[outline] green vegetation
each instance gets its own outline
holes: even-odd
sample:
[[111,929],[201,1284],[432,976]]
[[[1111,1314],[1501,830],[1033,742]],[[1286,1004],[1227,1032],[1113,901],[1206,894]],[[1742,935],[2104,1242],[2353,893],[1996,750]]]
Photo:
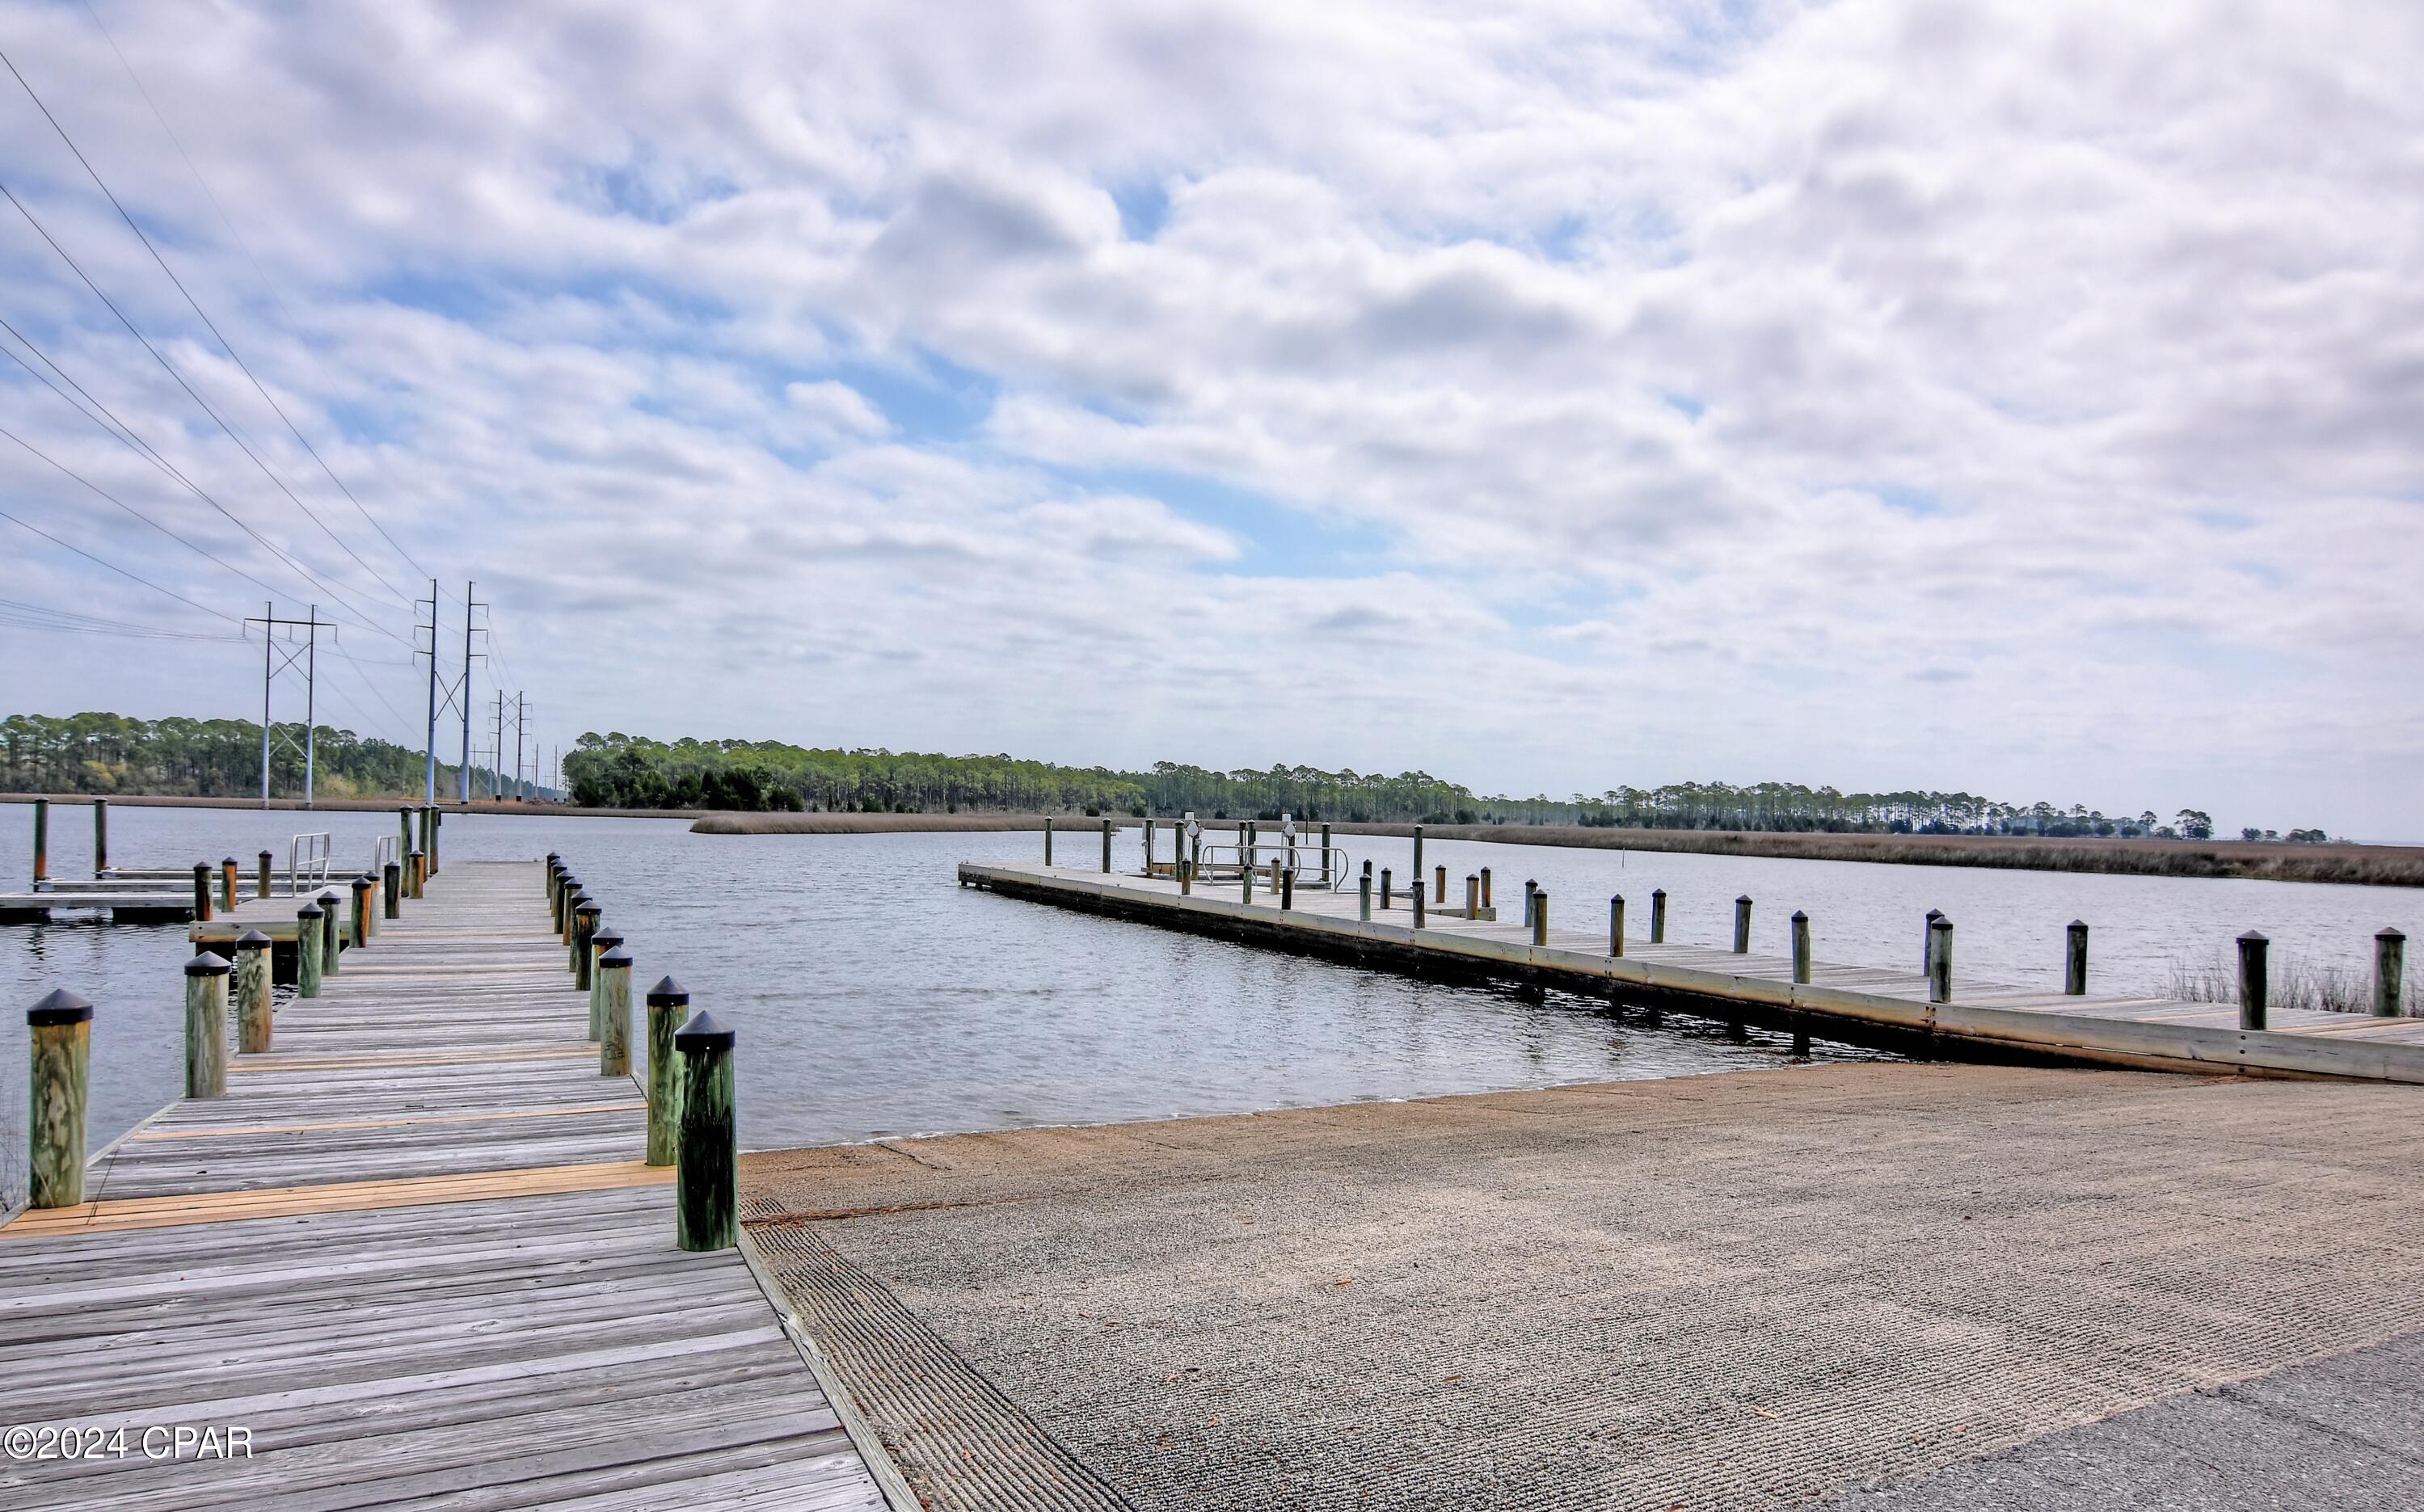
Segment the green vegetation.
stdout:
[[[262,726],[253,721],[173,719],[146,721],[104,713],[86,713],[65,718],[12,714],[0,722],[6,770],[0,770],[0,787],[10,791],[110,795],[254,796],[260,792]],[[322,724],[315,736],[315,793],[322,798],[402,796],[421,793],[424,777],[423,753]],[[302,725],[275,724],[271,765],[274,794],[299,794],[303,785]],[[440,764],[440,790],[452,791],[454,766]]]
[[1784,784],[1679,784],[1654,789],[1616,788],[1597,798],[1488,797],[1426,772],[1364,773],[1284,766],[1224,772],[1167,761],[1143,772],[1062,767],[999,755],[958,756],[870,750],[806,749],[779,742],[683,740],[670,744],[618,733],[583,735],[564,763],[573,803],[606,807],[893,813],[1024,812],[1196,814],[1206,819],[1276,819],[1284,812],[1313,821],[1564,824],[1646,829],[2208,837],[2211,821],[2194,810],[2182,810],[2174,825],[2160,824],[2152,812],[2113,820],[2083,806],[2008,805],[1965,793],[1852,793]]

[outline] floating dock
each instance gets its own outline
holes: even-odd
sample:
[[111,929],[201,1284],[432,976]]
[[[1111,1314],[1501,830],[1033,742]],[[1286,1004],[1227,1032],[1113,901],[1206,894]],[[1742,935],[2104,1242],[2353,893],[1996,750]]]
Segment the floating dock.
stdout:
[[[366,1507],[407,1503],[462,1508],[885,1507],[887,1501],[744,1249],[690,1253],[677,1248],[671,1168],[646,1166],[646,1093],[631,1074],[602,1075],[584,994],[572,986],[537,865],[456,863],[324,980],[321,995],[279,1008],[269,1052],[229,1056],[226,1096],[173,1103],[89,1161],[82,1205],[23,1212],[0,1229],[0,1423],[102,1433],[85,1458],[0,1457],[0,1504],[15,1509]],[[214,1435],[168,1456],[178,1428]]]
[[1431,903],[1417,930],[1405,894],[1364,922],[1358,893],[1300,888],[1287,909],[1259,884],[1250,903],[1234,876],[1184,896],[1171,878],[1036,865],[962,863],[959,883],[1014,898],[1411,973],[1485,977],[1551,984],[1629,1002],[1855,1042],[1935,1053],[2077,1061],[2184,1072],[2334,1076],[2424,1083],[2424,1019],[2272,1009],[2264,1030],[2241,1028],[2236,1006],[1958,981],[1951,1001],[1930,1002],[1930,982],[1919,973],[1812,963],[1803,984],[1786,957],[1628,938],[1623,956],[1612,955],[1603,902],[1594,930],[1550,928],[1543,945],[1522,923],[1458,917],[1461,904]]

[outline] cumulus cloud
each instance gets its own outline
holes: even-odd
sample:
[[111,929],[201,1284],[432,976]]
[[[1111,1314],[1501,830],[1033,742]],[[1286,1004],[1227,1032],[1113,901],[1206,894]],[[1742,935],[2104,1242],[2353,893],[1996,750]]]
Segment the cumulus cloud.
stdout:
[[[2424,13],[2370,5],[1539,4],[1492,15],[1443,6],[742,6],[714,28],[665,8],[396,4],[363,12],[103,2],[100,13],[229,213],[220,219],[83,9],[27,8],[8,48],[327,464],[430,572],[483,580],[514,675],[563,723],[1101,758],[1415,766],[1528,792],[1709,775],[2071,793],[2113,810],[2193,802],[2226,820],[2417,833],[2424,616],[2424,231],[2411,213]],[[13,189],[243,435],[261,465],[213,424],[20,218],[0,231],[0,310],[160,454],[147,460],[13,364],[0,367],[12,431],[289,597],[350,603],[359,639],[399,659],[410,615],[284,496],[292,488],[391,581],[418,579],[294,440],[20,95],[4,101]],[[263,591],[5,447],[0,484],[62,536],[239,615]],[[12,704],[236,708],[243,669],[200,644],[134,662],[11,659]],[[226,628],[26,538],[30,595]],[[363,670],[364,725],[409,739],[409,671]],[[312,571],[309,582],[165,470],[171,466]]]

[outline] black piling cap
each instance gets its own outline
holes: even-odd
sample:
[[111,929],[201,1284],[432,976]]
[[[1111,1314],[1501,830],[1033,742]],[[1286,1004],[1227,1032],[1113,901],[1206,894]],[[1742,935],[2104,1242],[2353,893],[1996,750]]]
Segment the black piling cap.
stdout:
[[401,863],[394,861],[386,862],[383,869],[387,874],[400,874]]
[[664,977],[646,994],[646,1001],[652,1005],[687,1005],[690,995],[687,990],[669,975]]
[[1809,920],[1805,911],[1796,910],[1791,917],[1791,921],[1796,923],[1805,923]]
[[333,887],[324,889],[318,896],[318,900],[326,904],[331,904],[343,901],[343,890]]
[[546,854],[546,860],[550,863],[555,863],[561,860],[560,853],[551,851]]
[[633,964],[633,957],[620,947],[618,943],[617,947],[607,951],[599,956],[597,963],[601,967],[629,969]]
[[205,951],[199,954],[186,963],[183,973],[189,977],[209,977],[228,974],[231,969],[231,962],[214,953]]
[[62,988],[49,993],[27,1011],[27,1022],[30,1027],[58,1026],[89,1021],[93,1016],[94,1009],[91,1002]]
[[2085,931],[2088,927],[2082,920],[2075,919],[2066,927],[2073,931]]
[[318,918],[324,916],[325,912],[316,902],[307,903],[297,910],[297,918]]
[[1754,900],[1746,894],[1738,896],[1736,900],[1738,904],[1746,904],[1750,903]]
[[257,859],[265,860],[269,860],[273,858],[273,852],[265,849],[257,853]]
[[592,946],[602,953],[621,946],[625,943],[625,937],[619,933],[610,931],[600,930],[592,933],[591,940]]
[[269,948],[273,943],[271,937],[259,930],[246,931],[235,943],[239,950]]
[[417,847],[408,852],[409,857],[418,858],[423,856],[423,851]]
[[2394,927],[2386,927],[2377,932],[2376,939],[2380,941],[2403,941],[2405,937],[2402,931]]
[[223,858],[222,867],[232,867],[238,865],[237,859],[231,855],[227,857]]
[[595,901],[588,899],[584,896],[577,899],[574,912],[578,915],[596,915],[602,914],[602,907]]
[[1938,913],[1931,913],[1929,926],[1931,930],[1951,931],[1954,926],[1949,916]]
[[2257,931],[2250,930],[2237,937],[2239,944],[2261,944],[2266,942],[2267,937]]
[[194,866],[194,871],[199,876],[206,875],[212,868],[211,864],[204,862],[197,862]]
[[1662,888],[1652,890],[1652,899],[1664,899],[1666,895],[1666,890]]
[[678,1053],[692,1054],[716,1049],[730,1049],[735,1043],[735,1031],[719,1024],[709,1011],[701,1010],[691,1017],[682,1028],[676,1032],[675,1044]]

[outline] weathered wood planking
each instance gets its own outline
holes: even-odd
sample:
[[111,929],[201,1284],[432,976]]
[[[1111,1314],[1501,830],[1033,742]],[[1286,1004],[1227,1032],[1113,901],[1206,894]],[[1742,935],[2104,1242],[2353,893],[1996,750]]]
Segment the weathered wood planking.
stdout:
[[0,1423],[101,1426],[239,1425],[252,1430],[252,1457],[206,1462],[0,1460],[0,1504],[11,1508],[710,1507],[883,1508],[886,1501],[741,1252],[685,1254],[676,1247],[667,1169],[644,1166],[645,1096],[631,1076],[600,1076],[586,1013],[547,921],[538,867],[457,862],[327,981],[322,997],[281,1005],[269,1054],[231,1058],[227,1097],[171,1105],[92,1161],[83,1207],[23,1214],[0,1231]]
[[2236,1006],[2105,995],[2081,995],[1956,979],[1954,1002],[1930,1004],[1926,979],[1919,973],[1813,963],[1809,985],[1794,983],[1790,958],[1670,943],[1627,943],[1625,956],[1609,957],[1603,922],[1585,930],[1552,928],[1542,947],[1520,922],[1470,921],[1433,904],[1420,931],[1405,903],[1363,923],[1356,894],[1300,889],[1290,911],[1259,888],[1251,905],[1239,902],[1234,886],[1200,885],[1187,897],[1170,880],[1027,864],[963,864],[961,883],[1029,899],[1114,914],[1162,925],[1221,932],[1281,947],[1331,951],[1409,970],[1443,967],[1538,977],[1597,992],[1628,987],[1716,1013],[1736,1007],[1801,1018],[1816,1033],[1867,1028],[2065,1058],[2165,1069],[2325,1075],[2424,1083],[2424,1021],[2273,1009],[2267,1031],[2239,1029]]

